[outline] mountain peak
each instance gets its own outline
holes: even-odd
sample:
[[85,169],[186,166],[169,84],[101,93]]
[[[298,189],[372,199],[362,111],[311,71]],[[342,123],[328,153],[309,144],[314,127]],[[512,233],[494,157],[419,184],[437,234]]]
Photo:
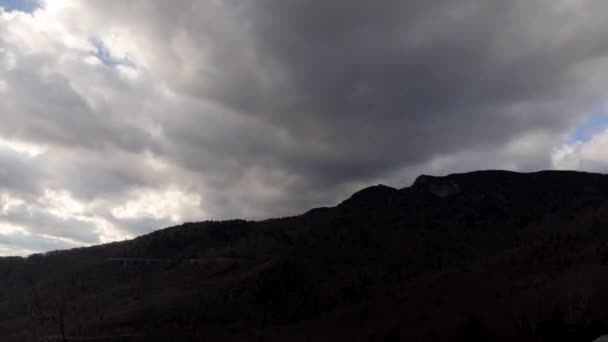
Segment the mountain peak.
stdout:
[[353,194],[351,197],[340,204],[341,206],[346,205],[373,205],[382,204],[390,201],[395,196],[399,194],[399,192],[397,189],[381,184],[376,185],[368,187],[361,190]]

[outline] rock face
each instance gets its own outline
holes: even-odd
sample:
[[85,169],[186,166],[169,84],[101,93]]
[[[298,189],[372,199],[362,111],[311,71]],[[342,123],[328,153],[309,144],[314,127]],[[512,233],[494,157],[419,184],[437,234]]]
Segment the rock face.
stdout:
[[608,342],[608,335],[603,335],[605,336],[602,336],[594,340],[593,342]]
[[427,191],[436,196],[441,198],[453,196],[459,194],[461,190],[459,185],[455,182],[451,180],[444,177],[437,177],[425,175],[421,175],[415,180],[413,187],[420,190]]

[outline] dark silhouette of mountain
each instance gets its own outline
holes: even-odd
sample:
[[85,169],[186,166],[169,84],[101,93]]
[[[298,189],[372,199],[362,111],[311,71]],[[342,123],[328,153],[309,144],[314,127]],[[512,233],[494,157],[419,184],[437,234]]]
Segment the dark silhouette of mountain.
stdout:
[[35,255],[25,258],[0,258],[0,336],[2,341],[90,341],[557,341],[590,341],[608,331],[608,175],[553,170],[526,174],[503,171],[481,171],[442,177],[420,176],[411,187],[400,189],[379,185],[363,189],[335,207],[313,209],[302,215],[256,222],[242,221],[187,223],[148,234],[130,241]]

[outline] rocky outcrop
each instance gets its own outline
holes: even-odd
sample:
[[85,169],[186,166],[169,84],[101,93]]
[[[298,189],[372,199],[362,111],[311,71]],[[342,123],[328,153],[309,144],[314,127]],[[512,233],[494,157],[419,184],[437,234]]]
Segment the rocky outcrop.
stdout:
[[422,175],[417,178],[412,187],[417,190],[422,191],[427,191],[437,197],[443,198],[453,196],[459,194],[461,190],[460,186],[455,182],[445,177],[437,177],[425,175]]

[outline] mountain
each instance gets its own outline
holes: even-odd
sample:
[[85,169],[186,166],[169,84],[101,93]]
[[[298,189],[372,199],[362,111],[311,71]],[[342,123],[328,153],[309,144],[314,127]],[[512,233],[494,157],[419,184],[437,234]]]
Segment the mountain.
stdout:
[[0,341],[13,341],[353,341],[590,341],[608,331],[608,175],[563,171],[520,173],[501,171],[480,171],[441,177],[419,176],[412,186],[397,190],[380,184],[359,191],[335,207],[316,208],[298,216],[254,222],[238,220],[219,222],[184,223],[131,240],[84,248],[33,255],[26,258],[0,258]]

